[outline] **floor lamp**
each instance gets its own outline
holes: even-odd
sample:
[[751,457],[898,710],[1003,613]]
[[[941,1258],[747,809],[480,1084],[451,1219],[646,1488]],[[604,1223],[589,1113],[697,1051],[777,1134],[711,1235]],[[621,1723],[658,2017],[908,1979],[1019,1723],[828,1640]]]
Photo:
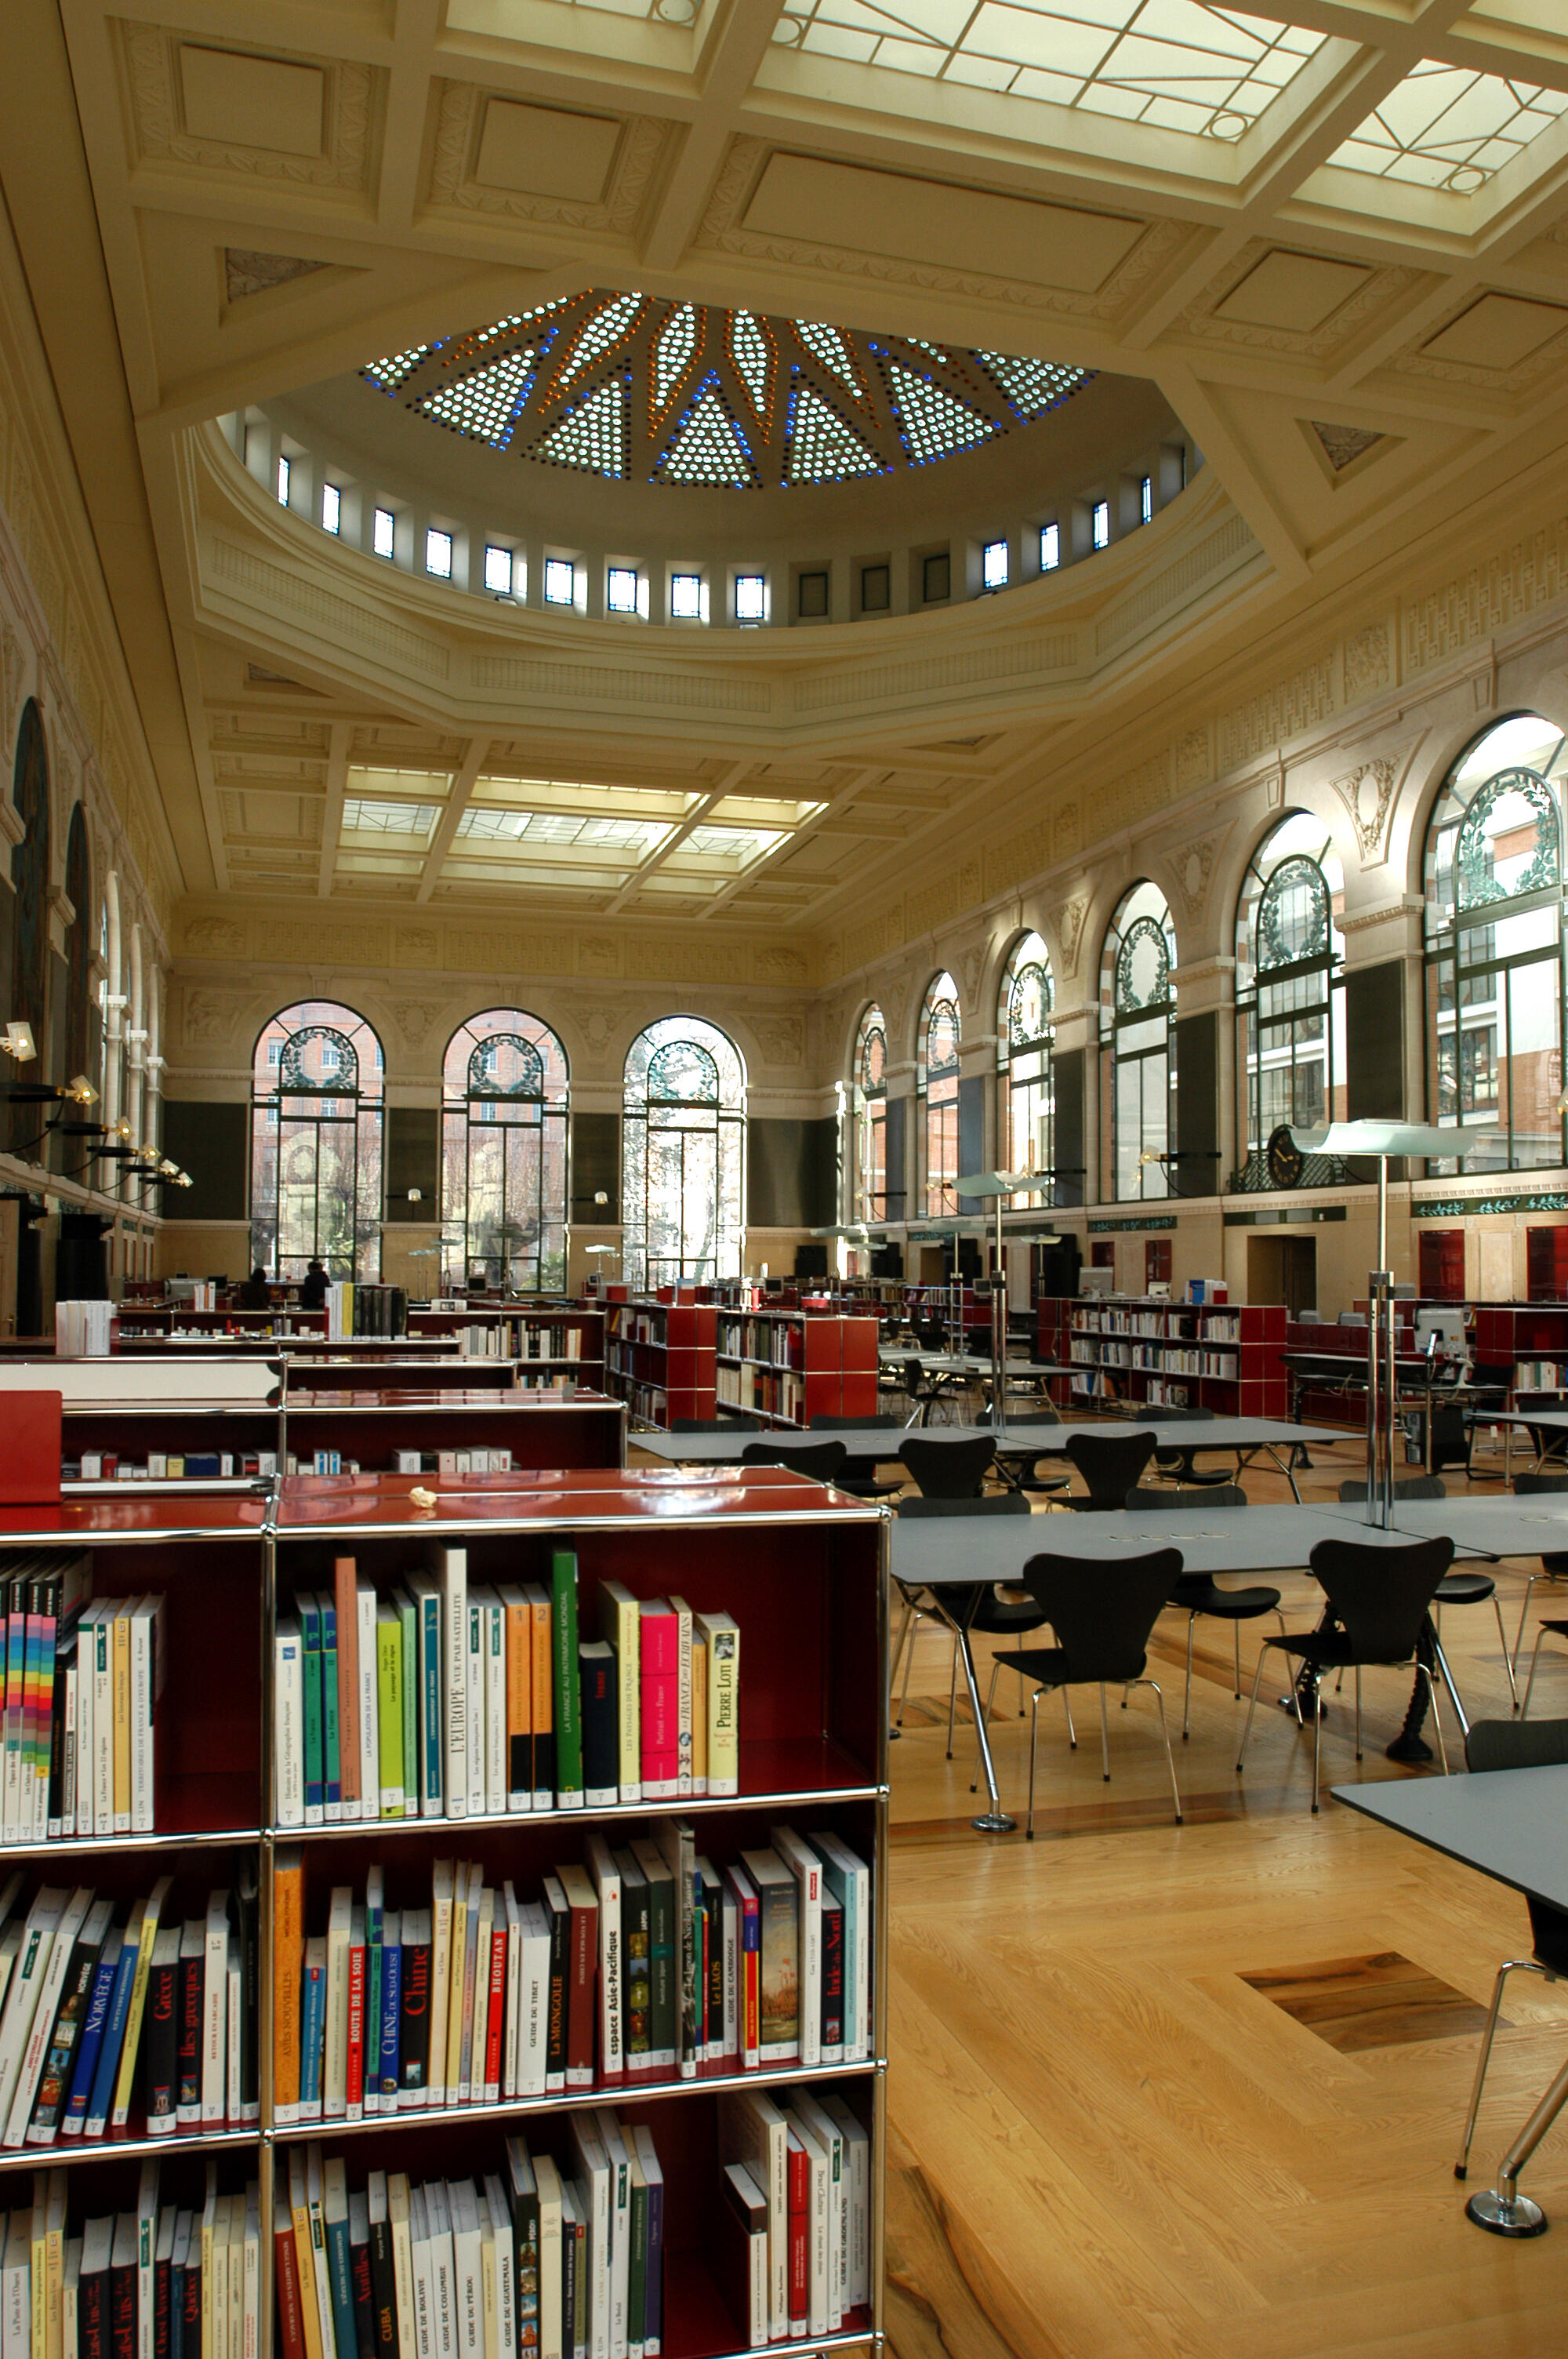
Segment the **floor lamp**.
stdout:
[[987,1171],[957,1180],[953,1184],[956,1195],[991,1199],[994,1216],[994,1263],[991,1297],[992,1421],[996,1427],[1005,1423],[1006,1288],[1003,1256],[1002,1207],[1004,1199],[1016,1193],[1031,1191],[1038,1188],[1040,1174]]
[[1481,1145],[1481,1131],[1366,1119],[1333,1123],[1325,1134],[1292,1134],[1302,1154],[1375,1160],[1378,1168],[1377,1266],[1369,1274],[1367,1398],[1367,1522],[1387,1528],[1392,1522],[1396,1381],[1392,1279],[1388,1265],[1387,1196],[1389,1160],[1420,1157],[1433,1159],[1461,1158]]

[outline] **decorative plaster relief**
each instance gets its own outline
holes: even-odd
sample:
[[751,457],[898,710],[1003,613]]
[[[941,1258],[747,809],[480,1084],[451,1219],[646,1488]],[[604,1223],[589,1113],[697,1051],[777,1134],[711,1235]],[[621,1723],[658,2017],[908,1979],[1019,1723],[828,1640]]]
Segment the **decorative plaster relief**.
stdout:
[[805,1028],[800,1017],[792,1016],[762,1015],[749,1017],[750,1027],[764,1056],[775,1066],[795,1067],[803,1064],[805,1053]]
[[1077,974],[1084,927],[1089,905],[1087,895],[1079,895],[1048,908],[1045,914],[1047,929],[1054,941],[1063,977]]
[[441,1011],[442,1003],[416,1000],[400,1000],[393,1004],[392,1013],[405,1044],[412,1050],[417,1051],[423,1046]]
[[435,968],[441,964],[439,939],[434,927],[398,926],[394,929],[393,947],[393,962],[397,967]]
[[1360,765],[1346,776],[1330,780],[1334,790],[1344,804],[1352,821],[1363,868],[1377,864],[1386,856],[1384,839],[1399,767],[1393,760],[1381,758]]
[[622,945],[617,938],[611,936],[586,936],[579,939],[577,952],[577,972],[583,976],[618,977],[622,972]]
[[1334,710],[1333,657],[1326,653],[1303,667],[1276,687],[1252,698],[1219,718],[1217,731],[1218,766],[1221,775],[1244,766],[1263,751],[1281,745],[1331,716]]
[[224,1047],[232,1041],[244,1001],[239,994],[197,987],[185,991],[182,1013],[182,1040],[187,1047]]
[[217,534],[211,539],[211,577],[298,619],[300,623],[382,659],[396,671],[411,669],[430,679],[447,680],[451,669],[451,652],[425,635],[395,623],[356,601],[302,578]]
[[134,136],[138,158],[241,176],[254,180],[278,180],[317,190],[360,190],[367,186],[373,91],[381,78],[371,67],[356,61],[325,57],[297,60],[318,67],[326,83],[322,154],[317,157],[293,155],[240,142],[197,137],[185,129],[179,97],[178,50],[185,36],[150,24],[124,24],[122,27],[124,71]]
[[212,916],[186,918],[181,928],[179,946],[184,954],[194,957],[243,959],[248,953],[248,934],[243,920]]
[[1176,743],[1174,758],[1177,792],[1183,792],[1206,782],[1212,776],[1213,765],[1211,733],[1207,723],[1186,732]]
[[623,126],[608,184],[599,201],[583,201],[483,184],[473,177],[478,135],[490,92],[470,84],[443,81],[436,85],[440,92],[429,186],[429,202],[433,211],[446,209],[625,234],[633,228],[669,126],[658,118],[633,116]]
[[1476,640],[1493,634],[1568,588],[1568,517],[1560,517],[1427,595],[1406,603],[1401,615],[1402,658],[1407,676],[1445,659]]
[[782,948],[757,948],[753,953],[753,965],[757,983],[788,986],[803,986],[810,980],[807,962],[799,952]]
[[1178,895],[1189,924],[1197,921],[1206,908],[1217,859],[1232,830],[1227,826],[1196,840],[1170,855],[1170,863],[1174,874]]
[[772,711],[773,692],[770,681],[682,674],[676,671],[623,671],[576,663],[506,655],[478,655],[471,661],[471,681],[476,690],[560,704],[587,704],[611,708],[617,702],[718,712],[767,714]]
[[1388,626],[1379,621],[1367,625],[1346,641],[1344,654],[1345,687],[1347,701],[1354,701],[1387,685],[1390,676],[1390,654]]

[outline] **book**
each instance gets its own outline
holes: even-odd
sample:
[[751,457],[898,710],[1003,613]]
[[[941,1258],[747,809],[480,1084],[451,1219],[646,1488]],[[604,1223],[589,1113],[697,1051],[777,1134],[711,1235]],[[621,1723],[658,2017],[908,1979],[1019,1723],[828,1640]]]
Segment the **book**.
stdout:
[[597,1894],[582,1869],[566,1864],[557,1867],[555,1880],[570,1912],[565,2000],[565,2086],[590,2087],[594,2080],[595,2001],[600,1950]]
[[[299,1846],[280,1846],[275,1854],[273,1947],[274,2103],[278,2120],[288,2125],[296,2120],[300,2093],[302,1975],[304,1962],[304,1857]],[[188,2023],[183,2038],[189,2043],[189,2017],[192,1987],[200,2007],[200,1971],[192,1982],[187,1981],[185,2003]],[[181,2104],[199,2106],[199,2095],[189,2096],[182,2091]],[[189,2120],[200,2119],[199,2111],[187,2115]],[[182,1943],[182,1958],[189,1955]]]
[[767,2201],[752,2172],[742,2163],[724,2165],[720,2179],[720,2201],[714,2210],[715,2275],[748,2346],[765,2349],[773,2334]]
[[581,1737],[578,1686],[578,1569],[575,1550],[557,1549],[551,1556],[550,1603],[552,1634],[553,1709],[556,1805],[560,1809],[583,1807]]
[[202,2062],[201,2067],[201,2115],[203,2124],[222,2124],[227,2116],[227,2072],[229,1896],[226,1888],[210,1891],[204,1933]]
[[625,2077],[622,1937],[622,1884],[619,1867],[604,1836],[597,1831],[589,1836],[588,1866],[597,1899],[599,2018],[599,2082],[611,2083]]
[[806,2066],[821,2063],[822,1972],[821,1915],[822,1869],[820,1858],[789,1826],[778,1824],[768,1829],[772,1850],[795,1875],[798,1887],[798,1982],[797,2030],[799,2060]]
[[741,2163],[752,2172],[767,2205],[770,2332],[774,2340],[788,2336],[786,2125],[781,2109],[760,2091],[719,2092],[717,2102],[719,2158],[721,2164]]
[[759,1910],[759,1995],[758,2057],[761,2066],[798,2061],[800,2049],[799,1891],[797,1877],[772,1849],[742,1852],[741,1863],[756,1894]]
[[434,1568],[441,1601],[441,1724],[444,1734],[441,1792],[447,1818],[467,1816],[469,1789],[469,1734],[467,1565],[466,1549],[444,1546],[435,1551]]
[[740,1628],[733,1615],[722,1611],[694,1615],[694,1634],[699,1631],[706,1643],[706,1715],[707,1791],[709,1796],[739,1794],[739,1694]]
[[581,1713],[584,1800],[588,1809],[613,1809],[619,1799],[620,1742],[618,1725],[619,1686],[615,1651],[607,1639],[582,1642],[579,1649],[579,1698]]
[[[361,1790],[362,1756],[359,1734],[361,1689],[358,1676],[359,1625],[356,1599],[356,1560],[351,1556],[338,1556],[333,1562],[333,1586],[330,1603],[336,1638],[337,1726],[340,1755],[341,1817],[351,1821],[363,1815]],[[351,2359],[351,2353],[343,2352],[339,2359]]]
[[673,1609],[664,1598],[644,1601],[640,1607],[640,1783],[643,1799],[674,1799],[679,1788],[679,1621]]
[[638,1601],[619,1579],[601,1579],[598,1592],[601,1638],[611,1647],[615,1662],[617,1736],[617,1780],[621,1803],[634,1803],[642,1800],[640,1707],[641,1669],[641,1617]]
[[183,1926],[160,1926],[154,1943],[146,2006],[146,2112],[147,2135],[158,2136],[171,2136],[178,2125],[180,1957]]
[[404,1681],[405,1636],[404,1616],[397,1605],[389,1600],[381,1602],[376,1610],[376,1651],[379,1807],[382,1818],[401,1819],[405,1816],[405,1728]]

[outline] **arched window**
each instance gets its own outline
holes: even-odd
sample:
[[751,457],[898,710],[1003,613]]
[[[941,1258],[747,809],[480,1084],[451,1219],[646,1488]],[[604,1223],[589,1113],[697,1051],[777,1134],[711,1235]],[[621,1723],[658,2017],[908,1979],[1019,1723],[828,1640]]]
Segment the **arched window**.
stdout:
[[856,1036],[852,1088],[854,1130],[852,1217],[860,1221],[881,1221],[887,1217],[886,1133],[887,1090],[887,1047],[885,1020],[879,1005],[872,1003],[863,1013]]
[[93,1056],[90,1029],[92,1013],[91,972],[93,953],[91,901],[91,866],[83,806],[79,801],[72,810],[68,829],[65,890],[73,912],[66,937],[65,1081],[81,1075],[92,1078]]
[[1112,1199],[1162,1200],[1171,1193],[1164,1157],[1171,1141],[1175,1079],[1173,1028],[1175,1008],[1176,941],[1168,905],[1157,887],[1146,880],[1130,888],[1119,903],[1106,937],[1102,959],[1100,1002],[1102,1159],[1109,1172]]
[[[1054,981],[1046,945],[1035,931],[1019,937],[1004,968],[1000,987],[997,1023],[998,1038],[1000,1162],[1009,1171],[1050,1168],[1054,1163]],[[1010,1200],[1016,1207],[1055,1201],[1054,1182],[1043,1190],[1022,1192]]]
[[312,1256],[324,1262],[333,1278],[373,1281],[379,1277],[382,1203],[384,1063],[381,1043],[372,1027],[353,1011],[336,1003],[308,1001],[283,1009],[261,1030],[254,1058],[251,1219],[253,1260],[281,1279],[300,1279]]
[[684,1016],[660,1018],[640,1034],[627,1055],[623,1084],[623,1268],[629,1285],[636,1288],[741,1275],[744,1224],[745,1074],[740,1053],[721,1029],[701,1019]]
[[1426,1022],[1429,1108],[1435,1122],[1481,1128],[1486,1136],[1476,1152],[1431,1167],[1440,1172],[1515,1169],[1561,1164],[1565,1158],[1562,1093],[1563,873],[1563,791],[1568,765],[1563,729],[1538,715],[1525,713],[1495,724],[1474,741],[1448,775],[1432,814],[1425,851]]
[[1335,919],[1343,904],[1344,877],[1325,821],[1300,811],[1283,818],[1260,844],[1249,865],[1238,905],[1236,956],[1238,1050],[1243,1084],[1242,1159],[1261,1149],[1280,1125],[1316,1130],[1345,1115],[1344,945]]
[[563,1045],[547,1025],[522,1010],[500,1008],[471,1016],[454,1033],[444,1056],[442,1225],[451,1259],[465,1280],[480,1266],[488,1283],[518,1290],[562,1289],[566,1277],[568,1070]]
[[932,980],[923,1003],[917,1060],[917,1092],[924,1099],[923,1146],[925,1211],[927,1214],[954,1213],[958,1208],[952,1184],[958,1175],[958,1108],[961,1037],[957,988],[951,975],[944,970]]

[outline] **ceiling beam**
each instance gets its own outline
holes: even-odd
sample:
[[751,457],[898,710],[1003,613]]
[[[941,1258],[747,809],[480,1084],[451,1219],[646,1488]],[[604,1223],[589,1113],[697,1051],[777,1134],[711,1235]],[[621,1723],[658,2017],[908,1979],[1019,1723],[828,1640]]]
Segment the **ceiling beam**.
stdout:
[[643,260],[652,268],[670,268],[679,262],[700,223],[702,212],[733,133],[734,116],[752,87],[781,11],[781,0],[729,0],[706,44],[699,70],[700,99],[696,114],[681,137],[677,154],[653,208],[642,243]]
[[330,897],[341,831],[346,789],[349,752],[352,725],[347,719],[334,721],[330,725],[326,779],[326,799],[322,820],[321,847],[317,886],[319,898]]
[[416,896],[416,904],[425,904],[429,901],[492,742],[488,733],[471,739],[460,766],[452,779],[448,798],[430,843]]

